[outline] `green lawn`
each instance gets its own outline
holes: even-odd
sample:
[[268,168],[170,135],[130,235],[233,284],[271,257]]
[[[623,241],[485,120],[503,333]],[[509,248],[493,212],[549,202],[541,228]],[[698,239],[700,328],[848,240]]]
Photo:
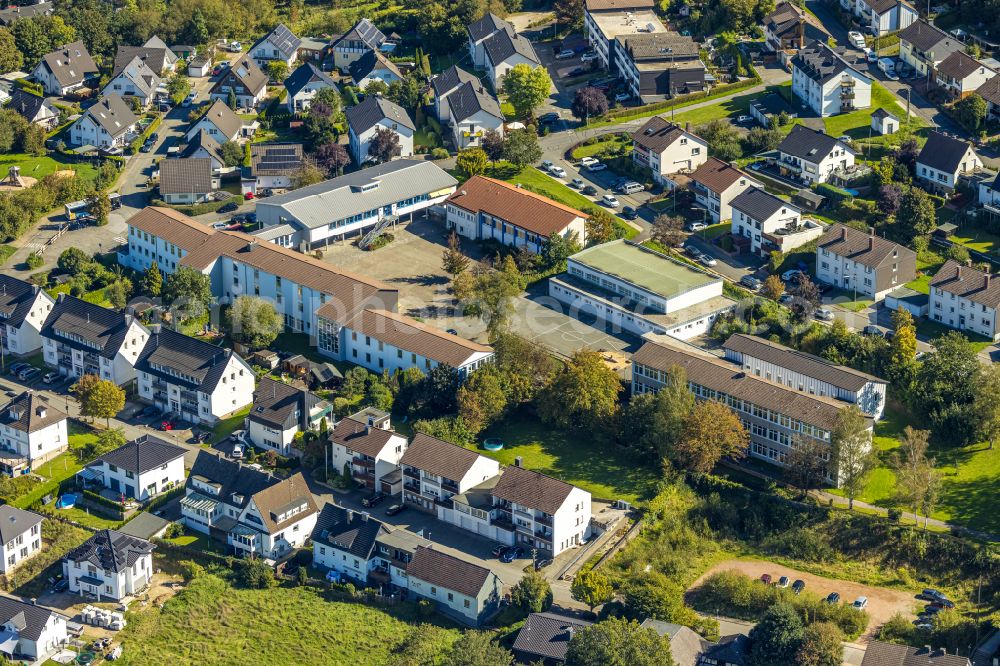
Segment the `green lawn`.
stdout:
[[326,601],[318,591],[311,588],[283,587],[264,590],[239,589],[214,576],[204,576],[194,581],[161,609],[151,606],[129,615],[127,628],[119,634],[126,647],[120,662],[125,666],[168,663],[214,665],[261,663],[261,656],[267,654],[266,662],[274,664],[351,664],[355,666],[391,664],[401,653],[420,654],[415,663],[435,663],[459,635],[457,630],[409,623],[385,611],[365,605]]
[[860,312],[866,308],[870,307],[874,304],[873,300],[861,298],[855,298],[854,292],[847,291],[840,289],[833,289],[828,296],[833,299],[832,302],[844,308],[853,312]]
[[609,149],[613,149],[620,150],[621,145],[631,146],[631,140],[625,140],[621,139],[618,133],[614,133],[602,136],[601,140],[588,145],[582,145],[576,148],[572,152],[573,159],[580,159],[597,155]]
[[[868,138],[871,119],[870,115],[873,109],[881,107],[901,119],[905,118],[905,108],[898,103],[896,97],[888,90],[877,82],[873,82],[872,87],[870,106],[850,113],[827,117],[824,121],[827,134],[837,137],[845,134],[855,139]],[[914,129],[927,125],[920,116],[912,116],[909,120],[909,128]]]
[[209,438],[209,443],[216,443],[225,439],[231,435],[234,431],[243,427],[245,417],[250,413],[250,406],[232,415],[231,417],[219,420],[212,430],[212,434]]
[[924,274],[905,284],[906,287],[923,294],[929,294],[929,283],[932,277],[930,274]]
[[9,166],[20,166],[22,176],[29,176],[39,180],[45,176],[60,170],[75,170],[79,176],[85,180],[91,181],[96,178],[97,170],[90,163],[71,163],[62,159],[54,153],[52,155],[38,156],[23,154],[8,154],[0,155],[0,173],[7,174]]
[[555,477],[578,486],[592,493],[595,498],[622,499],[632,502],[647,500],[654,492],[658,475],[646,462],[637,460],[607,442],[587,433],[574,433],[551,427],[532,415],[517,411],[503,421],[491,427],[481,435],[480,440],[490,437],[498,437],[505,443],[502,451],[490,452],[480,449],[479,453],[493,458],[506,465],[513,464],[515,457],[521,456],[523,466]]
[[15,253],[17,248],[14,247],[8,244],[0,245],[0,265],[4,264],[9,259],[11,255]]
[[123,522],[119,520],[106,518],[92,509],[89,512],[87,509],[74,506],[73,508],[63,509],[52,509],[54,515],[74,521],[78,523],[92,528],[96,530],[109,529],[117,529],[122,526]]
[[[954,329],[932,320],[924,319],[918,319],[916,322],[917,334],[933,339],[950,332],[954,332]],[[962,331],[962,334],[966,336],[977,351],[980,351],[993,344],[992,341],[982,336],[966,331]]]
[[558,181],[534,167],[529,166],[505,179],[509,182],[522,185],[534,192],[544,195],[558,202],[581,210],[594,206],[594,202],[570,188],[562,182]]
[[962,245],[971,250],[977,251],[986,254],[997,254],[998,249],[1000,249],[1000,237],[989,232],[973,228],[967,224],[958,234],[950,236],[949,240]]
[[[111,307],[111,303],[106,298],[104,289],[102,288],[86,292],[82,295],[82,300],[103,307]],[[56,286],[48,290],[51,295],[55,296],[61,293],[70,294],[72,286],[69,282]]]
[[15,499],[12,504],[20,508],[26,508],[49,494],[56,495],[60,483],[76,474],[82,467],[74,450],[89,442],[96,441],[97,435],[91,431],[80,426],[70,420],[69,425],[69,451],[63,453],[34,469],[34,473],[48,480],[35,486],[27,493]]

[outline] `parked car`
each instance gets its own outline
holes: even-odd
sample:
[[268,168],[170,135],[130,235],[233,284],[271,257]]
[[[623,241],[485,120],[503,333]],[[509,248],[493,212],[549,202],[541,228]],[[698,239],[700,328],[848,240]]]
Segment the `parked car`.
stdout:
[[361,501],[362,507],[371,508],[376,506],[386,499],[386,495],[381,492],[374,492],[374,493],[363,498]]
[[513,546],[500,555],[500,560],[505,563],[510,563],[517,559],[521,559],[525,557],[524,551],[519,546]]
[[627,220],[633,220],[637,219],[638,215],[636,209],[630,206],[625,206],[622,210],[621,216]]
[[239,205],[236,201],[232,201],[225,204],[218,209],[217,208],[217,213],[226,214],[238,210]]
[[585,52],[580,58],[581,62],[586,63],[597,61],[599,56],[594,52]]
[[803,274],[802,271],[795,269],[785,271],[785,272],[781,274],[781,280],[786,283],[794,281],[797,282]]
[[750,115],[742,114],[735,119],[738,124],[744,124],[749,123],[753,120]]
[[615,208],[619,207],[620,203],[618,199],[614,195],[610,194],[604,194],[602,198],[601,202],[608,207]]
[[865,48],[865,41],[864,37],[860,32],[854,31],[848,31],[848,38],[852,45],[859,49]]
[[396,503],[389,506],[385,511],[385,516],[394,516],[400,513],[406,508],[404,504],[400,503]]
[[940,606],[929,605],[925,607],[923,615],[931,617],[935,616],[943,610]]
[[197,92],[191,92],[186,96],[182,102],[182,107],[190,107],[194,102],[197,97]]
[[566,178],[566,173],[565,169],[559,166],[553,166],[549,168],[549,172],[553,177],[560,178]]
[[580,178],[577,177],[572,179],[569,184],[569,186],[578,189],[584,188],[584,181]]
[[864,596],[859,596],[853,603],[853,607],[859,610],[863,610],[867,607],[868,603],[868,598]]
[[713,257],[707,254],[702,254],[697,260],[705,266],[709,267],[713,267],[717,265],[717,260]]
[[703,222],[690,222],[685,225],[685,229],[689,232],[697,232],[706,229],[707,225]]
[[786,306],[790,304],[794,299],[794,295],[793,297],[791,294],[785,293],[778,298],[778,303]]
[[865,47],[863,50],[866,62],[871,63],[877,63],[878,59],[878,54],[868,47]]
[[777,587],[782,588],[788,588],[790,584],[790,579],[786,576],[781,576],[776,584]]
[[591,196],[595,196],[599,191],[592,185],[587,185],[583,187],[582,192],[583,194]]
[[575,56],[575,52],[571,49],[565,49],[559,52],[554,56],[558,60],[564,60],[573,58]]
[[560,118],[559,114],[555,112],[548,112],[539,117],[539,122],[547,124],[553,123],[559,120]]
[[28,381],[36,376],[42,372],[38,369],[31,366],[29,366],[21,370],[17,375],[19,380],[24,381]]
[[792,585],[792,590],[797,594],[801,593],[801,592],[806,586],[804,581],[798,578]]
[[840,600],[840,594],[836,592],[832,592],[826,597],[825,601],[830,604],[837,604]]
[[627,92],[621,92],[614,95],[614,100],[619,103],[627,101],[632,98],[632,94]]
[[579,164],[584,167],[588,167],[594,164],[600,163],[598,162],[600,161],[593,157],[588,156],[580,159]]
[[163,431],[170,431],[174,429],[176,425],[172,421],[168,420],[161,421],[160,429]]
[[55,371],[48,371],[43,377],[43,382],[47,384],[51,384],[59,378],[59,373]]
[[766,573],[761,575],[759,581],[767,585],[770,585],[772,581],[772,575]]
[[228,223],[219,221],[221,222],[212,223],[212,228],[218,230],[222,230],[226,229],[229,225]]
[[590,172],[594,172],[601,171],[607,169],[607,165],[601,162],[597,162],[588,166],[587,169]]
[[696,259],[701,256],[701,252],[697,248],[692,245],[686,245],[684,249],[685,253],[691,258]]
[[510,547],[503,545],[497,545],[492,552],[493,557],[499,557]]
[[12,364],[9,368],[9,374],[15,376],[22,370],[30,366],[30,364],[19,362]]
[[244,446],[240,443],[235,443],[232,448],[231,455],[232,458],[238,460],[242,459],[244,455]]
[[581,66],[577,66],[571,70],[567,73],[567,77],[576,77],[581,76],[588,73],[589,69],[585,67]]
[[207,431],[195,431],[192,434],[191,442],[198,444],[204,443],[208,438],[211,432]]
[[867,336],[871,336],[884,337],[882,329],[875,325],[866,325],[863,329],[863,334]]
[[930,606],[935,608],[944,609],[954,609],[955,605],[953,602],[947,599],[938,599],[931,602]]
[[140,152],[147,153],[151,151],[154,145],[154,141],[148,140],[140,147]]
[[925,588],[916,598],[921,599],[932,601],[939,599],[946,599],[947,597],[941,592],[935,589],[929,588]]
[[740,285],[750,290],[755,291],[759,289],[761,285],[760,280],[755,277],[751,275],[744,275],[739,282]]
[[544,171],[548,171],[552,168],[553,164],[554,163],[550,160],[543,160],[540,165],[540,169]]
[[834,318],[834,313],[830,310],[826,308],[819,308],[814,312],[814,316],[817,320],[824,321],[832,321]]

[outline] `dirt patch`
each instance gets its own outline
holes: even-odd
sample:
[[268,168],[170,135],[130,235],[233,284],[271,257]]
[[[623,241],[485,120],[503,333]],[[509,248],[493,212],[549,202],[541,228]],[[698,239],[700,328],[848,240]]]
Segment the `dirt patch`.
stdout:
[[857,639],[858,644],[867,644],[876,630],[897,612],[911,618],[915,617],[913,610],[918,603],[912,593],[865,585],[848,581],[827,578],[800,571],[771,562],[756,560],[727,560],[716,565],[704,573],[689,589],[697,588],[703,580],[710,575],[722,571],[736,571],[757,580],[763,574],[768,573],[776,580],[785,575],[793,581],[799,578],[806,583],[805,590],[824,597],[833,592],[838,592],[841,596],[841,603],[851,603],[860,596],[866,596],[869,601],[866,609],[871,619],[866,633]]
[[17,192],[29,188],[37,183],[37,179],[29,176],[24,176],[20,176],[21,185],[4,184],[0,185],[0,192]]

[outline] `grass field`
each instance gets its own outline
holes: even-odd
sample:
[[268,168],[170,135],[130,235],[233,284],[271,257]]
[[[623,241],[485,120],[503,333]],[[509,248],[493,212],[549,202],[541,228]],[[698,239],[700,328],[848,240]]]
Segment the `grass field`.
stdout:
[[506,465],[513,464],[515,457],[521,456],[523,467],[553,476],[589,491],[595,498],[624,499],[631,502],[642,501],[652,496],[657,478],[655,471],[643,461],[636,460],[607,442],[587,433],[573,433],[550,427],[534,416],[523,412],[516,412],[483,433],[480,438],[499,437],[505,445],[501,452],[478,451],[482,454],[491,457]]
[[4,264],[16,251],[18,249],[8,244],[0,245],[0,265]]
[[384,611],[363,605],[325,601],[316,589],[295,587],[253,590],[234,588],[215,576],[205,576],[192,582],[190,586],[160,608],[151,607],[129,615],[127,628],[120,634],[126,647],[121,661],[122,665],[183,664],[223,665],[257,663],[286,664],[351,664],[355,666],[376,666],[391,663],[404,653],[416,656],[414,663],[435,663],[459,635],[456,630],[410,624]]
[[251,407],[248,407],[227,418],[219,420],[212,429],[212,434],[209,438],[209,443],[215,443],[221,441],[230,436],[234,431],[243,427],[244,420],[249,413]]
[[[868,138],[872,109],[881,107],[902,120],[906,115],[905,109],[897,102],[897,98],[888,90],[877,82],[873,82],[872,86],[870,106],[850,113],[827,117],[824,121],[827,134],[837,137],[845,134],[855,139]],[[926,122],[918,116],[912,116],[909,120],[909,129],[915,129],[925,126]]]
[[34,156],[23,154],[6,154],[0,156],[0,173],[7,174],[9,166],[20,166],[22,176],[29,176],[39,180],[45,176],[60,170],[73,170],[82,178],[89,181],[95,180],[98,171],[91,165],[87,163],[70,163],[51,156]]
[[[678,122],[689,122],[693,125],[699,125],[723,118],[734,117],[748,112],[751,102],[771,92],[777,91],[781,87],[790,87],[790,82],[777,86],[770,86],[765,90],[752,93],[737,94],[721,101],[701,107],[681,112],[675,112],[674,120]],[[664,114],[664,117],[670,117]]]
[[577,159],[598,155],[608,149],[613,149],[620,150],[622,144],[631,147],[631,140],[622,140],[618,133],[612,134],[604,135],[601,140],[589,145],[582,145],[576,148],[572,152],[572,158]]
[[949,237],[950,240],[972,250],[986,254],[997,254],[998,249],[1000,249],[1000,237],[994,234],[984,231],[972,228],[968,225],[957,234]]
[[905,284],[906,287],[923,294],[929,294],[929,283],[932,277],[930,274],[924,274]]

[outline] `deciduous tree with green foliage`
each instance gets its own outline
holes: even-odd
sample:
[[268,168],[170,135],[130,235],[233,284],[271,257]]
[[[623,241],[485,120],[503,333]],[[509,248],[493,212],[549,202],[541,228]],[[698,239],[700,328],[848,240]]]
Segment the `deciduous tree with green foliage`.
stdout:
[[515,605],[528,613],[544,612],[552,605],[553,596],[550,584],[540,573],[529,570],[511,590],[511,601]]
[[659,634],[651,628],[641,628],[636,621],[611,617],[605,620],[575,632],[567,647],[566,660],[567,666],[673,666],[674,662],[671,655],[669,638]]
[[470,147],[459,152],[456,158],[456,167],[468,178],[479,175],[485,172],[488,160],[485,151],[478,147]]
[[105,418],[109,426],[110,419],[123,409],[125,404],[125,392],[112,381],[108,380],[100,380],[87,390],[81,405],[81,414],[95,418]]
[[513,310],[513,298],[523,290],[523,278],[509,255],[502,263],[500,271],[481,263],[474,266],[472,270],[461,273],[453,280],[453,290],[455,297],[463,303],[467,313],[479,316],[485,323],[491,339],[495,338],[507,329]]
[[676,444],[684,435],[689,418],[695,406],[695,396],[688,387],[685,369],[679,366],[672,366],[666,370],[665,382],[658,392],[632,396],[622,423],[622,443],[645,454],[651,454],[660,459],[670,456]]
[[220,154],[226,167],[236,167],[243,164],[245,156],[245,150],[240,144],[234,141],[224,141],[220,147]]
[[234,302],[228,312],[230,338],[244,344],[253,349],[260,349],[268,347],[283,330],[283,319],[271,302],[256,296],[248,295],[241,295]]
[[531,120],[535,109],[543,103],[548,97],[552,86],[552,82],[545,67],[539,66],[532,66],[525,63],[519,63],[510,69],[503,78],[501,84],[502,92],[513,107],[518,118],[524,120]]
[[109,215],[111,211],[111,203],[107,193],[103,191],[100,191],[88,198],[88,210],[95,219],[97,226],[103,226],[107,224]]
[[867,420],[858,407],[853,404],[840,410],[831,436],[833,451],[832,460],[839,475],[840,487],[849,503],[849,509],[853,509],[854,499],[861,494],[876,463],[871,441],[871,434]]
[[272,60],[267,63],[266,72],[271,81],[280,84],[288,77],[288,67],[287,63],[281,60]]
[[459,414],[471,430],[476,433],[486,428],[498,419],[504,412],[507,406],[507,401],[501,380],[500,372],[495,366],[487,365],[469,376],[457,393],[458,408]]
[[697,403],[686,420],[684,433],[674,444],[670,453],[671,460],[682,469],[704,474],[709,473],[722,457],[742,458],[749,443],[749,436],[738,416],[726,405],[713,400],[706,400]]
[[571,587],[571,594],[573,599],[588,606],[592,613],[595,607],[605,604],[614,599],[614,590],[608,577],[600,571],[590,570],[578,574],[574,577]]
[[140,282],[140,289],[143,293],[155,298],[160,295],[163,287],[163,279],[157,264],[154,260],[148,269],[143,272]]
[[63,251],[60,255],[57,261],[57,267],[62,271],[72,276],[74,276],[86,265],[93,261],[92,257],[82,250],[76,247],[70,247]]
[[596,245],[604,243],[616,238],[616,230],[613,218],[611,214],[604,210],[599,208],[595,208],[590,211],[589,216],[585,223],[585,232],[586,242],[588,246]]
[[900,200],[900,206],[895,218],[896,235],[906,244],[911,243],[915,237],[929,235],[936,226],[936,211],[934,203],[930,196],[922,189],[918,187],[910,187],[905,191]]
[[504,140],[503,158],[520,169],[539,160],[543,154],[538,141],[537,134],[528,128],[510,130]]
[[771,274],[764,281],[761,288],[761,293],[764,297],[775,300],[779,299],[784,294],[785,290],[784,283],[781,281],[780,276]]
[[982,127],[987,115],[987,104],[983,97],[976,93],[972,93],[958,101],[955,105],[955,111],[959,121],[967,128],[972,131],[977,131]]
[[124,309],[132,295],[133,287],[132,281],[126,277],[120,276],[105,287],[105,297],[111,303],[112,307],[118,310]]
[[442,262],[443,269],[454,279],[468,269],[471,259],[461,252],[461,246],[460,239],[456,231],[452,230],[449,236],[447,248],[443,251]]
[[8,28],[0,28],[0,74],[4,74],[22,69],[23,64],[23,56],[17,45],[13,35]]
[[444,662],[444,666],[511,666],[513,659],[513,654],[493,640],[490,632],[470,630],[463,633],[461,637],[454,643]]
[[540,255],[544,268],[551,270],[565,270],[565,263],[568,257],[581,250],[578,234],[573,231],[567,236],[554,232],[543,242]]
[[795,658],[803,636],[803,626],[802,619],[793,607],[786,603],[778,603],[771,607],[749,633],[751,645],[748,660],[749,666],[786,666],[797,663]]
[[934,437],[947,444],[960,446],[973,442],[981,431],[983,415],[980,411],[981,403],[978,393],[984,367],[975,348],[963,334],[953,331],[941,336],[934,341],[934,350],[922,358],[911,393],[912,412],[920,414],[930,426]]
[[209,276],[187,266],[180,266],[167,277],[162,293],[163,298],[169,305],[176,321],[184,320],[202,315],[212,301],[211,284]]
[[180,105],[190,92],[191,88],[190,79],[182,74],[178,73],[171,77],[167,82],[167,91],[171,101],[175,105]]
[[592,350],[578,350],[541,392],[536,400],[538,412],[542,419],[559,426],[583,429],[596,429],[612,423],[619,407],[619,396],[622,386],[618,375],[604,363],[600,354]]
[[796,655],[795,662],[796,666],[841,666],[844,658],[843,632],[834,624],[827,622],[815,622],[805,627]]

